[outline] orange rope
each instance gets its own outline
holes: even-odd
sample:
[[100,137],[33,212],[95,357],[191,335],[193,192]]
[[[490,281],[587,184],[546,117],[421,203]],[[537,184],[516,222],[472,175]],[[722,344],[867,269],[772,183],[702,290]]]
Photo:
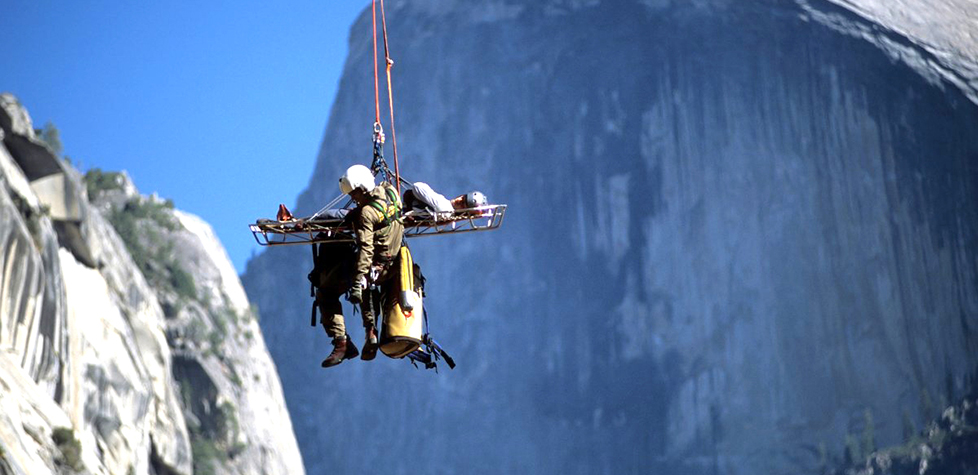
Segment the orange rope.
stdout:
[[[387,83],[391,122],[391,133],[393,145],[393,150],[395,165],[395,179],[398,195],[401,193],[400,186],[399,165],[398,160],[396,136],[394,122],[394,110],[391,79],[391,70],[393,63],[390,57],[388,46],[388,38],[386,24],[386,18],[385,14],[384,1],[380,0],[382,17],[382,21],[384,45],[386,64]],[[376,43],[376,31],[373,39]],[[375,61],[375,72],[376,70],[376,59]]]

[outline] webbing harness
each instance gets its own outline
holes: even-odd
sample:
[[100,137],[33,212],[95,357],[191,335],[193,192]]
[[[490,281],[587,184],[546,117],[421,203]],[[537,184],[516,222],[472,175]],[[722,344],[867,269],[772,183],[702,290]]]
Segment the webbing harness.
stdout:
[[369,205],[380,213],[383,218],[380,224],[382,227],[386,227],[401,217],[401,210],[400,201],[392,188],[384,187],[385,197],[382,204],[380,198],[371,201]]

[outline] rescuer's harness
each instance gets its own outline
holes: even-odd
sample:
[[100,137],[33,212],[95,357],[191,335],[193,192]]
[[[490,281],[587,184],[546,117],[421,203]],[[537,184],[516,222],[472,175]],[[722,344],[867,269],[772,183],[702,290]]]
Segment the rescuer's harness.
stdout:
[[401,218],[401,213],[402,209],[399,198],[393,188],[384,186],[383,188],[385,192],[385,197],[372,200],[368,205],[378,211],[384,219],[379,223],[381,227],[387,227],[397,220]]

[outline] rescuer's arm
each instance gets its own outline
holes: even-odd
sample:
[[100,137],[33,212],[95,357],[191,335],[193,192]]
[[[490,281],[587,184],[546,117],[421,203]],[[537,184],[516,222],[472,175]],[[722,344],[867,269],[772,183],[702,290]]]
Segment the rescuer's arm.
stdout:
[[361,214],[354,224],[358,247],[357,259],[354,278],[354,285],[361,284],[361,288],[365,287],[366,277],[369,275],[371,266],[373,262],[374,250],[374,242],[375,226],[382,218],[376,210],[371,207],[367,206],[362,209]]

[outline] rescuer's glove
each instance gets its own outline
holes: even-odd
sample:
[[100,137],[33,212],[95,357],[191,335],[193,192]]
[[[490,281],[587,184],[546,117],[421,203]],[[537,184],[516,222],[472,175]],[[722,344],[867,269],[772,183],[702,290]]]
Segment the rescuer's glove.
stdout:
[[349,292],[348,301],[355,305],[362,303],[362,293],[363,289],[360,283],[356,282],[352,287]]

